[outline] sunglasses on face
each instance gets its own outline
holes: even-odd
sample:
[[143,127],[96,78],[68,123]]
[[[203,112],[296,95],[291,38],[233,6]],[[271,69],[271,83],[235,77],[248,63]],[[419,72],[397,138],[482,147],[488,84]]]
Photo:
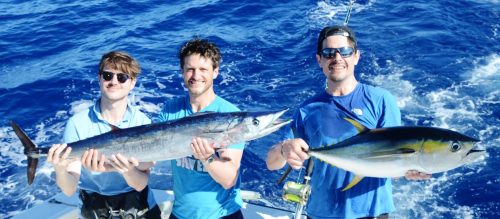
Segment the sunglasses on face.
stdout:
[[[124,83],[131,77],[128,74],[122,73],[116,73],[118,82],[123,83]],[[108,71],[102,71],[101,74],[104,80],[107,81],[111,81],[115,75],[116,74]]]
[[339,48],[324,48],[321,52],[321,56],[325,58],[333,58],[337,52],[342,56],[340,57],[346,58],[352,56],[352,55],[354,52],[354,48],[352,47],[341,47]]

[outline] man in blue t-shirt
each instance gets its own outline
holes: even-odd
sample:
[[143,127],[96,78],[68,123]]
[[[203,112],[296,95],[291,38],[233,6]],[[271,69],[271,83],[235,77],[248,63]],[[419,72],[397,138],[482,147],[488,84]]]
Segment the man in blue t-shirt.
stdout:
[[134,218],[160,218],[161,212],[156,204],[151,191],[147,186],[149,173],[149,169],[154,163],[139,163],[135,158],[128,158],[118,154],[107,157],[100,155],[97,150],[90,149],[79,159],[70,158],[71,148],[71,143],[111,131],[113,127],[120,128],[127,128],[151,123],[150,119],[143,113],[129,103],[128,95],[135,86],[140,70],[139,63],[127,53],[119,51],[113,51],[103,55],[100,61],[98,79],[101,93],[101,97],[96,101],[94,105],[72,116],[67,123],[64,133],[64,142],[70,144],[56,144],[51,147],[48,153],[47,161],[55,167],[56,183],[66,196],[71,196],[79,186],[82,203],[81,216],[85,218],[113,218],[117,216],[124,218],[128,215],[134,215]]
[[[401,115],[395,99],[387,90],[359,83],[354,76],[354,67],[358,63],[360,56],[355,36],[352,30],[346,26],[333,26],[324,28],[319,35],[317,46],[316,59],[326,78],[326,89],[320,93],[302,103],[295,114],[289,138],[294,138],[275,145],[270,149],[266,162],[269,169],[273,170],[280,169],[287,163],[294,169],[300,169],[308,156],[305,151],[311,148],[334,144],[357,134],[356,128],[344,119],[351,118],[368,128],[377,128],[401,125]],[[342,191],[353,178],[353,174],[320,161],[313,158],[314,166],[311,175],[311,193],[306,208],[308,218],[387,218],[389,213],[395,210],[392,197],[392,185],[390,179],[366,177],[353,187],[345,191]],[[430,175],[413,171],[409,171],[405,177],[409,179],[427,179]]]
[[[195,137],[189,145],[179,145],[179,147],[192,147],[193,156],[183,158],[171,161],[174,182],[173,189],[175,196],[171,219],[207,219],[218,218],[231,219],[244,218],[240,209],[243,203],[240,193],[240,186],[239,169],[244,147],[244,143],[232,145],[216,153],[206,139]],[[187,89],[188,95],[170,100],[166,103],[159,117],[160,121],[168,121],[182,118],[198,112],[229,112],[240,111],[237,107],[215,94],[213,86],[214,79],[218,76],[221,57],[219,49],[212,43],[206,40],[196,38],[187,42],[181,49],[179,53],[180,64],[184,85]]]

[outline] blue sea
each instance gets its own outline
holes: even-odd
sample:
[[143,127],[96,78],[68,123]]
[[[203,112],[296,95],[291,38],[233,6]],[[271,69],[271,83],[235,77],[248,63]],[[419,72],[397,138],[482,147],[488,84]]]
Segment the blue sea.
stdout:
[[[0,218],[8,218],[43,201],[59,192],[55,184],[53,168],[42,159],[33,185],[27,186],[25,158],[21,144],[10,126],[9,120],[15,120],[41,148],[60,142],[66,120],[75,113],[89,106],[99,95],[97,69],[101,55],[111,50],[125,50],[138,59],[142,67],[142,73],[130,99],[155,120],[165,101],[186,92],[181,81],[177,53],[182,43],[195,36],[207,38],[221,47],[223,57],[220,74],[214,83],[217,94],[231,101],[243,110],[291,109],[284,117],[289,118],[300,103],[323,89],[325,79],[315,59],[316,37],[323,26],[343,23],[350,1],[317,1],[305,0],[232,1],[224,0],[168,1],[150,0],[104,1],[95,0],[75,1],[24,0],[0,2]],[[389,0],[355,1],[349,25],[356,31],[362,58],[356,69],[356,76],[361,82],[386,88],[394,94],[402,111],[403,124],[440,127],[455,130],[480,139],[479,146],[487,150],[487,155],[473,163],[444,173],[434,174],[432,179],[418,182],[401,179],[394,180],[395,218],[500,218],[500,212],[500,67],[500,0],[393,1]],[[294,207],[281,199],[282,187],[275,184],[283,171],[269,171],[265,167],[266,152],[272,144],[283,138],[284,131],[280,131],[249,143],[245,150],[242,165],[242,189],[260,192],[268,205],[281,208]],[[167,164],[153,168],[152,187],[171,189],[171,174]],[[296,171],[287,179],[298,181],[304,171]]]

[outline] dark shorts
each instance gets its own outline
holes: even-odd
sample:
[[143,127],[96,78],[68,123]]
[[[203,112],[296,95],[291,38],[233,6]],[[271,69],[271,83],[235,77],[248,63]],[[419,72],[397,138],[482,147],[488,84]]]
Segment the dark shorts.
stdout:
[[148,203],[148,186],[140,192],[134,191],[111,196],[107,196],[96,193],[92,193],[90,194],[84,190],[80,190],[80,198],[82,202],[81,216],[86,219],[105,219],[109,218],[146,219],[161,219],[161,211],[157,205],[150,209]]
[[[223,219],[244,219],[243,215],[241,211],[242,210],[240,210],[236,211],[236,212],[226,216],[220,218]],[[178,219],[175,215],[171,214],[169,218],[170,219]]]

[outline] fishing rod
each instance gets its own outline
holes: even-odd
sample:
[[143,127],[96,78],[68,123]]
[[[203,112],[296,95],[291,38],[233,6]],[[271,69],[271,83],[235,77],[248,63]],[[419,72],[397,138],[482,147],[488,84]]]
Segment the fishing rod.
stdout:
[[344,23],[343,25],[346,26],[347,26],[347,25],[349,21],[352,10],[353,5],[355,1],[356,0],[351,0],[349,6],[347,14],[345,18]]
[[[302,215],[304,206],[305,206],[311,193],[311,187],[309,183],[311,179],[311,175],[314,164],[311,156],[307,162],[306,172],[305,173],[302,184],[291,181],[286,182],[283,188],[284,192],[283,197],[284,200],[297,203],[296,208],[294,214],[294,219],[300,219]],[[352,10],[355,0],[351,0],[349,4],[348,10],[343,24],[345,27],[348,24]],[[292,169],[290,165],[282,176],[278,181],[277,184],[281,184],[286,178]]]

